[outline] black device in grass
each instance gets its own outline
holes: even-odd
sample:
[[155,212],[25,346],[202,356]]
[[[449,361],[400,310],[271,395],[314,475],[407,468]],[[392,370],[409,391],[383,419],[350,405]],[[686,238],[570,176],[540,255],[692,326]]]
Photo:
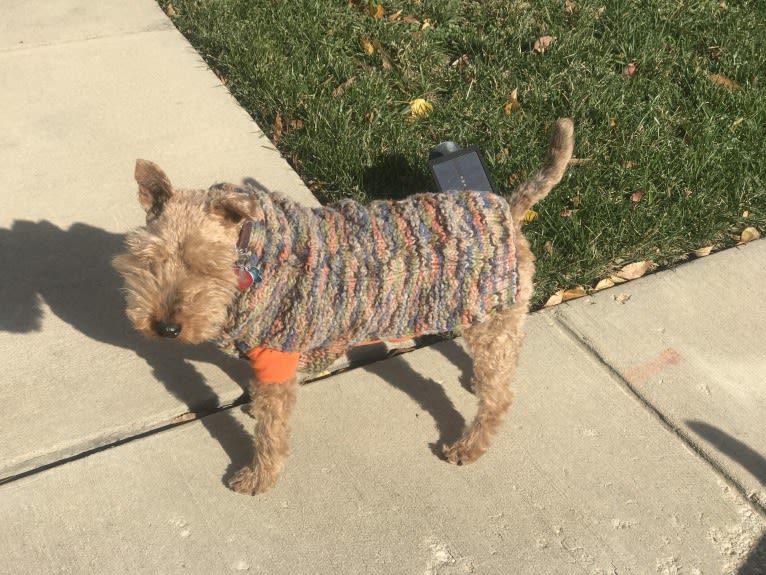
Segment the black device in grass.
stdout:
[[484,191],[496,193],[490,174],[482,158],[479,148],[475,146],[470,146],[466,148],[461,148],[454,142],[448,141],[441,143],[434,147],[429,156],[429,166],[439,191]]

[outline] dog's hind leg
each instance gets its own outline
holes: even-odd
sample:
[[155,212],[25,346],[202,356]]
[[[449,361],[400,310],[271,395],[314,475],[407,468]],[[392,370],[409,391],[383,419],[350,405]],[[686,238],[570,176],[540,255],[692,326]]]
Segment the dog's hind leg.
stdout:
[[527,311],[527,301],[519,301],[505,311],[479,324],[470,327],[463,334],[473,362],[472,387],[479,401],[478,411],[473,421],[468,425],[459,439],[452,444],[443,446],[443,452],[448,461],[455,464],[466,464],[477,460],[489,447],[492,439],[498,430],[511,404],[513,395],[511,385],[518,361],[518,357],[523,336],[523,326]]
[[255,418],[254,447],[255,451],[253,463],[237,472],[229,483],[230,487],[238,493],[253,495],[267,491],[275,484],[284,465],[289,449],[290,419],[296,400],[298,386],[297,378],[281,383],[261,383],[254,379],[251,382],[251,399],[250,414]]

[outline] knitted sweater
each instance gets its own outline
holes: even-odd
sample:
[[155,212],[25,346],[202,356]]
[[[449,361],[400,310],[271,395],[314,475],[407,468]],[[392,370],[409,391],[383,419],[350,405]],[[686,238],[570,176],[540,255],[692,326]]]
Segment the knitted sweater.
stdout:
[[497,195],[483,192],[456,192],[417,195],[401,201],[374,201],[366,207],[348,199],[328,207],[306,208],[279,194],[236,188],[253,196],[256,206],[249,248],[250,262],[257,281],[231,304],[228,318],[218,343],[223,350],[235,355],[265,349],[292,353],[305,371],[321,371],[352,346],[370,342],[457,331],[513,304],[518,286],[513,226],[507,201]]

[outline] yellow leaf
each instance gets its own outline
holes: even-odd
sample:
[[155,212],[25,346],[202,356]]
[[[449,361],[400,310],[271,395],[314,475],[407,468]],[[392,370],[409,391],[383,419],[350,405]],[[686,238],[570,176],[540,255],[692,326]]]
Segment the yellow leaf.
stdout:
[[564,290],[560,289],[551,296],[544,305],[544,307],[548,307],[560,304],[563,300]]
[[514,89],[511,93],[509,97],[508,101],[503,107],[504,113],[509,114],[515,110],[521,109],[521,105],[518,100],[518,89]]
[[377,19],[383,18],[384,10],[382,3],[375,2],[374,0],[368,0],[368,12],[372,18]]
[[644,275],[654,265],[649,261],[633,262],[625,266],[617,273],[617,276],[625,280],[631,280],[636,279]]
[[612,287],[615,285],[614,281],[608,278],[604,278],[598,282],[594,288],[594,291],[598,291]]
[[361,44],[362,48],[366,55],[372,55],[375,50],[373,44],[368,37],[363,37],[361,40]]
[[740,238],[740,243],[746,243],[760,238],[760,232],[754,227],[746,227],[742,232]]
[[529,223],[535,221],[539,216],[538,212],[535,211],[531,209],[529,209],[525,214],[523,217],[523,222],[525,223]]
[[419,117],[423,117],[427,116],[431,113],[433,109],[433,105],[421,97],[410,101],[410,114],[409,119],[413,120]]
[[556,39],[556,37],[550,36],[542,36],[535,41],[533,47],[533,51],[537,53],[541,53],[545,51],[545,49],[549,47]]

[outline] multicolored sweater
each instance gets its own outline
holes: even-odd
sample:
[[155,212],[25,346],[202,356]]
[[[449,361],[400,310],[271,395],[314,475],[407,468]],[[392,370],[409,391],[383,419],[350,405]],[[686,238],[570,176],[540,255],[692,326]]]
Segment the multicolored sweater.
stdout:
[[249,246],[249,266],[257,280],[231,304],[228,318],[218,345],[230,354],[259,355],[264,349],[290,353],[301,369],[312,372],[321,371],[351,347],[373,341],[384,341],[434,333],[455,332],[513,304],[516,295],[517,279],[514,227],[507,202],[495,194],[480,192],[455,192],[417,195],[401,201],[377,201],[365,206],[348,199],[328,207],[314,208],[300,206],[283,195],[226,186],[250,194],[257,200]]

